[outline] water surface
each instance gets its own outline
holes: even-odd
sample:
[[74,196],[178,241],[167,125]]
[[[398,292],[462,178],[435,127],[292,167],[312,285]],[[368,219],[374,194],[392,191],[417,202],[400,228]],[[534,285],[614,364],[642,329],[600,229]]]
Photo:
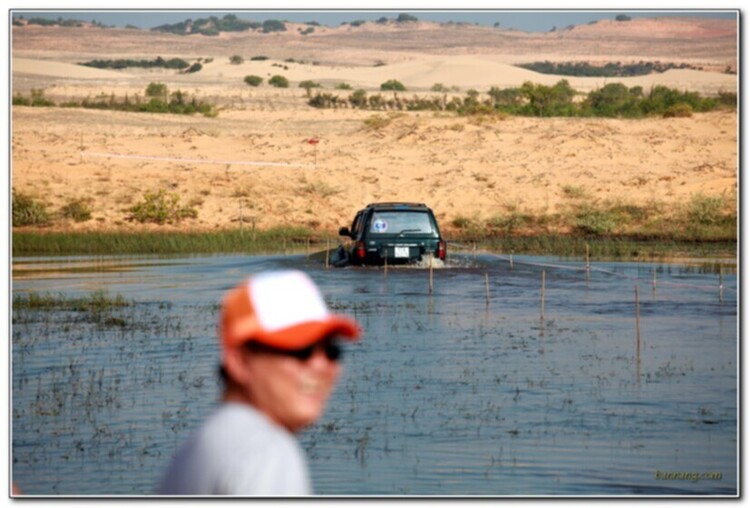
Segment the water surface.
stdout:
[[[334,309],[358,318],[366,334],[345,350],[345,372],[322,420],[299,437],[308,456],[315,492],[324,495],[734,495],[737,491],[737,276],[692,265],[596,262],[588,274],[579,262],[516,255],[513,265],[500,256],[456,257],[434,272],[431,294],[428,269],[374,268],[327,269],[304,256],[251,257],[237,256],[184,257],[28,258],[14,260],[13,294],[33,291],[75,297],[103,289],[134,303],[102,317],[74,311],[13,310],[12,367],[12,477],[25,493],[45,495],[150,495],[175,449],[213,408],[218,396],[216,322],[222,293],[250,274],[273,268],[300,268],[311,274]],[[636,326],[635,287],[638,286],[640,330]],[[541,302],[542,269],[544,273],[544,317]]]

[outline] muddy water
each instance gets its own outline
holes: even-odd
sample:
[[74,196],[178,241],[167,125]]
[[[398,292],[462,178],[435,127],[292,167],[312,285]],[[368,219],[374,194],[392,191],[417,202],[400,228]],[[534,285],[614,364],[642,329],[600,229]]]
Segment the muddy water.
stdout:
[[[322,421],[300,436],[318,495],[734,495],[737,491],[737,281],[730,268],[721,275],[709,267],[668,264],[595,263],[588,275],[579,262],[516,256],[513,265],[498,256],[454,257],[445,268],[434,269],[431,295],[428,269],[340,269],[329,270],[303,256],[280,257],[98,258],[15,259],[13,293],[48,292],[74,298],[105,288],[110,296],[119,294],[134,304],[95,317],[83,312],[13,310],[12,347],[12,478],[27,494],[149,495],[175,449],[212,409],[217,396],[215,326],[221,294],[245,275],[272,268],[299,268],[307,271],[320,285],[332,308],[357,317],[366,332],[362,341],[345,349],[345,373]],[[544,274],[544,318],[540,315],[542,270]],[[635,285],[639,290],[639,330],[636,324]]]

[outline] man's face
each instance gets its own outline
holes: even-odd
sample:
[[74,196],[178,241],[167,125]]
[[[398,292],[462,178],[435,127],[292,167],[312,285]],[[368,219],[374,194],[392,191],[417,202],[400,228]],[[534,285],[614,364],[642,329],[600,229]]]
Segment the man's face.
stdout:
[[250,402],[274,421],[293,433],[315,422],[321,417],[326,403],[341,373],[341,365],[336,361],[328,359],[323,347],[315,347],[311,356],[307,359],[302,359],[261,349],[255,349],[244,352],[246,375],[242,384]]

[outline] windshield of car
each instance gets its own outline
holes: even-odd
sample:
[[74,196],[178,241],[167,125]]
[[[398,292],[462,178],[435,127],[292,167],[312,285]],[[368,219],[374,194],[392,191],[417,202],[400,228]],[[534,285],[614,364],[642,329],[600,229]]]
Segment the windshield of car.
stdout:
[[375,212],[371,218],[369,230],[371,233],[395,235],[425,234],[436,235],[437,233],[429,214],[421,211],[382,211],[380,212]]

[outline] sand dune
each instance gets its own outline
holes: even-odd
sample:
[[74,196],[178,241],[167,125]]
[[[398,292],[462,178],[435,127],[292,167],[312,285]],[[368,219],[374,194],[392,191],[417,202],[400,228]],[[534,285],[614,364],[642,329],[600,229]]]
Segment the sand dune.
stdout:
[[[389,28],[399,42],[383,39],[385,31],[375,26],[361,32],[343,27],[319,30],[312,39],[289,33],[278,37],[249,34],[216,37],[186,37],[121,30],[95,30],[96,42],[70,37],[74,30],[33,28],[19,34],[20,50],[13,53],[13,93],[42,88],[54,100],[111,94],[141,94],[149,82],[159,81],[222,106],[217,118],[58,108],[12,107],[12,187],[43,201],[55,212],[75,198],[90,202],[94,219],[81,223],[59,221],[56,227],[66,229],[159,228],[130,222],[128,210],[148,191],[167,190],[198,211],[198,218],[183,222],[178,228],[213,229],[252,223],[262,228],[280,225],[303,225],[329,233],[348,223],[353,213],[366,202],[403,200],[429,203],[446,226],[459,216],[483,220],[515,213],[544,214],[565,213],[582,200],[593,203],[612,202],[636,205],[659,203],[676,210],[698,192],[730,198],[737,195],[738,157],[738,119],[736,111],[695,114],[692,118],[629,120],[582,118],[511,118],[489,123],[470,118],[424,112],[387,113],[353,109],[319,110],[310,107],[299,82],[307,79],[322,83],[327,91],[342,82],[374,92],[385,80],[398,79],[408,88],[406,94],[427,93],[434,84],[486,92],[491,86],[519,86],[526,81],[550,85],[564,77],[540,74],[512,66],[515,56],[506,49],[518,43],[536,60],[561,58],[556,39],[578,51],[596,53],[598,40],[606,40],[609,49],[629,46],[626,27],[617,24],[621,39],[606,39],[607,31],[595,25],[569,34],[535,35],[457,26],[445,28],[450,48],[439,39],[423,41],[424,33],[440,33],[434,26],[420,25],[417,31]],[[629,78],[563,78],[582,93],[614,81],[647,89],[656,84],[708,94],[737,90],[737,75],[693,70],[671,70],[661,74]],[[191,75],[156,69],[100,70],[71,64],[92,57],[113,59],[157,54],[166,57],[183,51],[202,56],[203,70]],[[675,34],[698,33],[707,40],[700,57],[719,69],[733,51],[722,38],[714,59],[710,36],[714,23],[691,28],[682,24],[670,27]],[[242,79],[253,73],[266,78],[279,73],[292,81],[289,89],[247,86]],[[640,46],[632,46],[630,56],[637,62],[655,24],[633,23]],[[679,39],[659,38],[659,52],[671,52],[677,62],[685,47]],[[228,62],[230,54],[269,54],[274,58],[233,65]],[[364,122],[376,115],[386,119],[379,128]],[[362,64],[382,57],[383,65]],[[315,146],[305,142],[313,136],[321,141]]]
[[[275,61],[247,61],[238,65],[231,64],[225,59],[204,64],[204,69],[199,74],[178,76],[174,71],[132,70],[128,72],[96,69],[79,65],[24,58],[13,58],[13,71],[20,75],[27,74],[51,78],[63,77],[72,80],[109,80],[121,83],[138,75],[149,79],[162,78],[196,86],[225,80],[228,85],[241,83],[245,76],[253,74],[267,79],[275,74],[284,75],[294,86],[305,79],[330,84],[345,83],[375,91],[385,80],[396,79],[413,91],[424,91],[439,83],[447,87],[455,86],[464,91],[474,88],[483,92],[494,86],[502,88],[519,86],[527,81],[550,86],[562,79],[567,80],[573,88],[586,92],[614,82],[622,83],[629,87],[640,86],[646,89],[658,84],[682,90],[689,90],[711,95],[721,91],[736,91],[738,78],[734,75],[685,69],[672,69],[663,73],[634,77],[602,78],[546,75],[478,56],[437,56],[426,55],[407,61],[378,67],[313,65]],[[142,85],[142,79],[137,81],[137,87]]]
[[106,79],[115,80],[128,78],[132,76],[126,72],[114,71],[90,67],[74,64],[57,62],[46,60],[19,58],[14,57],[12,60],[12,68],[13,74],[28,74],[40,76],[63,78],[88,79]]

